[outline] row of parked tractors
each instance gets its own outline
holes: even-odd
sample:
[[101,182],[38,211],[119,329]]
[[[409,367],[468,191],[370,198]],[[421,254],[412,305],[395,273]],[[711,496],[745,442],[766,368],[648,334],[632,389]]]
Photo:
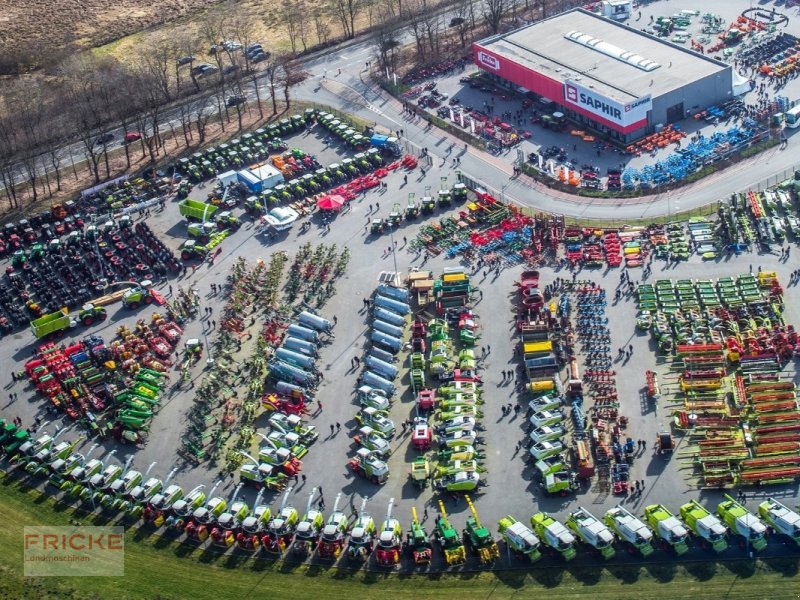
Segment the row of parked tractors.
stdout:
[[73,229],[63,237],[55,237],[44,243],[40,241],[16,249],[6,270],[6,277],[0,281],[0,303],[5,314],[0,314],[0,331],[7,333],[26,324],[28,320],[66,308],[75,309],[104,293],[112,282],[140,281],[179,272],[181,266],[173,253],[159,240],[146,223],[140,222],[134,226],[130,217],[125,216],[115,221],[84,227],[80,219],[73,220]]
[[268,126],[234,139],[217,147],[211,147],[202,152],[195,153],[190,157],[181,158],[176,165],[177,171],[192,182],[198,182],[212,177],[228,169],[249,165],[269,157],[270,153],[275,153],[288,148],[281,138],[304,129],[315,117],[315,110],[307,109],[303,115],[296,114],[289,118],[285,118]]

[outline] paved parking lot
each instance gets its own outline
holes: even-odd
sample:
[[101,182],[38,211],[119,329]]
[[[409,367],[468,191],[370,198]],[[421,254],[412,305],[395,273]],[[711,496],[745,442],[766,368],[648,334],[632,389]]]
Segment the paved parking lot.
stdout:
[[[486,113],[491,109],[491,115],[511,124],[520,133],[527,133],[531,136],[515,147],[503,149],[501,154],[509,163],[516,160],[518,148],[527,157],[532,152],[537,152],[553,146],[564,149],[568,162],[578,167],[589,164],[598,168],[604,175],[607,169],[628,167],[638,169],[664,159],[676,149],[674,145],[639,156],[623,154],[616,147],[607,147],[598,152],[595,142],[584,142],[581,138],[570,135],[570,130],[583,129],[569,122],[560,133],[530,122],[535,109],[540,115],[548,111],[534,103],[530,108],[524,109],[521,121],[517,122],[517,112],[523,108],[521,98],[507,100],[502,93],[485,92],[461,83],[460,79],[478,72],[478,67],[471,63],[464,71],[436,79],[437,90],[459,101],[459,105]],[[668,17],[687,9],[694,9],[700,12],[700,16],[693,16],[687,32],[695,39],[702,39],[706,49],[717,41],[716,35],[703,35],[702,15],[709,12],[721,17],[725,28],[745,10],[757,6],[767,12],[773,9],[789,17],[789,23],[782,31],[800,37],[800,8],[788,8],[781,2],[747,2],[738,0],[705,6],[672,0],[664,0],[639,6],[625,25],[644,30],[650,28],[651,18]],[[689,136],[700,132],[707,137],[718,131],[726,131],[737,123],[734,119],[715,124],[688,118],[679,124]],[[775,88],[768,79],[756,77],[758,83],[767,83],[770,100],[779,94],[795,102],[800,96],[800,81],[796,78],[788,80],[785,86]],[[755,90],[740,97],[746,105],[755,105],[759,101]],[[711,55],[728,63],[733,62],[734,56],[725,56],[721,51]],[[796,130],[788,129],[784,132],[791,139]],[[740,69],[741,76],[750,77],[751,73]],[[679,64],[665,68],[680,69]],[[503,118],[505,113],[511,113],[511,118]],[[689,40],[682,46],[691,47]],[[697,107],[696,112],[706,107]],[[741,46],[732,46],[736,50]]]
[[[372,190],[354,201],[351,210],[337,216],[326,233],[317,214],[311,216],[312,229],[301,234],[297,225],[286,238],[271,245],[250,222],[223,243],[223,252],[213,265],[205,263],[188,276],[169,282],[173,289],[190,286],[198,290],[203,304],[220,310],[223,300],[210,294],[210,285],[223,283],[232,264],[242,255],[252,262],[281,250],[291,254],[306,242],[345,245],[352,251],[351,263],[334,296],[322,312],[324,317],[338,319],[333,343],[325,347],[318,363],[325,376],[316,396],[323,406],[309,421],[320,430],[320,438],[303,461],[303,473],[308,477],[290,493],[290,501],[302,511],[312,486],[321,487],[329,510],[340,490],[347,504],[359,505],[361,496],[369,497],[369,510],[377,519],[383,516],[390,498],[395,498],[395,513],[406,526],[412,505],[429,512],[429,529],[438,508],[430,488],[420,493],[408,479],[408,462],[413,455],[407,437],[399,436],[392,441],[391,476],[386,486],[377,487],[349,475],[346,470],[357,408],[354,392],[357,374],[351,367],[352,356],[361,356],[366,340],[366,318],[361,301],[376,288],[379,271],[393,269],[390,236],[366,237],[364,225],[371,216],[387,216],[393,202],[404,204],[409,191],[421,196],[428,185],[437,190],[440,177],[455,178],[449,167],[436,161],[422,176],[420,169],[411,172],[404,186],[402,170],[387,176],[388,190]],[[491,350],[481,364],[485,383],[486,477],[489,484],[475,500],[484,521],[494,529],[497,519],[509,513],[524,521],[540,508],[563,516],[579,504],[600,515],[620,501],[589,486],[572,499],[543,497],[532,477],[532,470],[515,447],[524,436],[525,414],[502,416],[501,405],[518,401],[512,385],[503,382],[500,371],[515,367],[512,341],[514,321],[512,301],[521,266],[497,274],[475,271],[472,278],[484,295],[474,308],[480,317],[480,345]],[[608,307],[613,349],[631,343],[635,349],[629,362],[615,364],[622,413],[630,418],[629,433],[634,439],[646,439],[650,448],[657,432],[670,426],[669,380],[665,380],[662,403],[655,405],[641,401],[645,370],[657,367],[649,336],[634,330],[635,303],[630,296],[619,302]],[[147,447],[134,453],[133,466],[142,471],[157,462],[151,473],[162,477],[175,466],[181,466],[173,481],[188,489],[203,483],[208,490],[218,478],[218,470],[204,465],[193,467],[183,464],[176,455],[186,413],[192,404],[192,391],[184,390],[165,399],[153,425]],[[713,504],[720,494],[691,490],[680,470],[680,460],[653,456],[649,449],[636,456],[632,476],[646,481],[644,495],[624,502],[639,515],[645,505],[659,501],[674,509],[689,498],[698,496]],[[31,424],[35,415],[43,415],[44,401],[25,384],[11,382],[11,369],[19,370],[35,344],[27,329],[3,340],[0,357],[6,367],[0,377],[5,392],[20,394],[16,402],[5,401],[1,409],[4,417],[20,416],[26,426]],[[775,254],[748,254],[703,265],[697,259],[671,268],[656,261],[651,278],[717,277],[747,272],[750,266],[777,271],[786,283],[794,264],[781,262]],[[407,247],[425,220],[405,224],[395,233],[397,269],[403,273],[421,264],[421,257]],[[169,203],[163,214],[155,213],[148,221],[175,248],[185,239],[175,203]],[[97,333],[109,340],[119,325],[133,325],[138,318],[150,315],[146,309],[133,314],[111,307],[112,318],[103,324],[80,331],[80,336]],[[289,143],[317,155],[324,165],[340,158],[319,132],[294,138]],[[612,295],[619,278],[617,270],[582,271],[577,277],[603,285]],[[412,415],[413,401],[407,393],[393,406],[391,417],[398,423]],[[184,339],[208,334],[212,340],[216,333],[198,320],[187,324]],[[455,515],[454,523],[461,528],[467,516],[466,503],[446,501],[448,511]],[[790,322],[799,323],[795,288],[787,289],[787,317]],[[114,460],[125,461],[132,448],[105,442],[102,449],[116,451]],[[454,263],[440,256],[429,260],[424,267],[438,273]],[[569,272],[545,268],[541,269],[542,285],[559,277],[572,277]],[[234,481],[228,479],[217,489],[226,495],[232,493]],[[766,490],[749,496],[751,508],[766,494]],[[195,381],[202,377],[202,360],[193,373]],[[340,423],[342,430],[330,435],[330,425]],[[251,502],[255,492],[247,490],[243,496]],[[632,276],[635,282],[642,276],[637,269]],[[93,439],[78,448],[85,452]],[[261,416],[256,424],[263,426],[267,418]],[[193,196],[203,200],[204,194],[198,190]],[[796,496],[796,487],[784,493]]]

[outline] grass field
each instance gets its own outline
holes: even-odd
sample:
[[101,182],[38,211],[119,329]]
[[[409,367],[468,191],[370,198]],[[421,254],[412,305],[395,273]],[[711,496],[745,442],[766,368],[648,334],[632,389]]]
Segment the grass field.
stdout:
[[[740,598],[781,600],[798,597],[797,560],[690,564],[681,566],[664,563],[643,567],[620,566],[607,568],[537,569],[427,576],[417,575],[406,576],[348,571],[331,568],[297,566],[239,556],[222,556],[185,545],[179,545],[131,530],[126,536],[125,578],[23,578],[20,557],[23,525],[68,524],[70,511],[33,491],[26,490],[6,475],[0,481],[0,598],[33,600],[46,599],[190,599],[243,598],[257,592],[259,597],[281,597],[295,599],[341,597],[410,599],[431,598],[507,598],[551,594],[560,599],[592,597],[598,600],[616,600],[627,597],[708,600]],[[82,524],[102,524],[102,520],[83,519]]]

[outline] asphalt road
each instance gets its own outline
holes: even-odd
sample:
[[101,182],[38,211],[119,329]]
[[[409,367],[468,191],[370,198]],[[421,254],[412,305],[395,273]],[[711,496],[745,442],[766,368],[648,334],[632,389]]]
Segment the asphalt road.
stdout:
[[[282,240],[271,245],[249,224],[223,243],[223,253],[213,265],[204,264],[188,277],[170,282],[174,289],[190,286],[198,290],[204,306],[214,307],[216,316],[224,300],[211,294],[210,283],[221,284],[239,255],[253,261],[280,250],[293,254],[305,242],[344,245],[352,250],[351,263],[334,296],[321,314],[338,320],[334,342],[325,347],[318,363],[325,376],[316,396],[324,406],[309,419],[321,435],[303,461],[303,472],[308,478],[289,494],[289,502],[302,512],[312,487],[322,488],[329,512],[339,491],[346,509],[368,496],[368,511],[380,522],[391,497],[395,500],[395,514],[407,527],[412,506],[429,514],[426,525],[430,529],[439,505],[430,488],[421,492],[408,481],[409,462],[413,457],[407,435],[393,439],[390,482],[380,488],[350,475],[345,467],[352,450],[350,437],[356,429],[356,372],[350,368],[351,358],[362,353],[366,343],[366,318],[360,301],[376,287],[379,271],[393,269],[390,237],[365,237],[365,224],[370,216],[387,216],[393,202],[404,202],[408,191],[420,196],[426,186],[438,187],[440,176],[454,177],[451,170],[436,163],[422,177],[419,169],[409,174],[409,183],[404,186],[400,171],[387,176],[388,190],[368,192],[354,202],[352,210],[338,216],[327,233],[313,216],[311,231],[301,234],[297,226]],[[521,266],[494,274],[477,271],[472,278],[484,295],[474,308],[480,318],[480,344],[490,350],[481,364],[485,384],[483,416],[488,487],[475,497],[476,506],[486,524],[493,530],[498,519],[509,514],[526,521],[538,509],[563,517],[580,504],[599,516],[621,500],[590,486],[573,498],[544,497],[516,445],[524,437],[525,413],[505,418],[500,410],[503,404],[522,402],[499,372],[514,367],[512,299]],[[191,389],[165,397],[145,448],[137,451],[107,441],[92,454],[111,462],[131,460],[134,468],[162,477],[176,467],[174,480],[187,491],[199,483],[227,498],[234,492],[234,480],[218,481],[218,468],[186,466],[176,455],[187,414],[194,402]],[[628,297],[608,308],[613,348],[630,344],[635,348],[631,360],[615,365],[622,414],[629,416],[628,436],[647,440],[650,448],[657,432],[670,426],[670,379],[664,378],[663,400],[657,405],[641,401],[645,369],[659,368],[648,337],[634,330],[635,303]],[[644,495],[622,501],[633,512],[640,514],[645,505],[660,501],[675,510],[690,498],[699,498],[711,507],[720,500],[720,493],[696,490],[686,478],[678,455],[668,459],[647,451],[637,454],[631,475],[646,482]],[[19,415],[28,426],[37,414],[44,416],[44,400],[25,384],[11,382],[10,371],[20,369],[35,343],[29,331],[22,331],[0,344],[0,359],[7,367],[0,375],[0,383],[8,393],[17,392],[21,398],[0,407],[5,418]],[[656,262],[652,278],[716,277],[747,272],[750,265],[778,272],[785,283],[795,264],[780,261],[777,254],[748,254],[707,264],[695,260],[672,267]],[[164,213],[156,213],[147,221],[175,248],[185,236],[175,203],[169,203]],[[420,264],[421,258],[406,247],[423,223],[406,224],[395,234],[397,268],[402,272]],[[80,331],[80,336],[97,333],[111,340],[118,325],[132,326],[138,318],[149,318],[146,308],[135,315],[113,306],[107,323]],[[290,144],[318,154],[324,164],[341,156],[318,129],[311,134],[292,139]],[[777,495],[792,507],[797,503],[797,485],[748,493],[751,508],[768,495]],[[582,272],[580,278],[595,281],[612,293],[618,280],[617,270]],[[412,414],[413,400],[406,393],[393,405],[391,416],[397,424]],[[184,339],[208,335],[213,342],[215,332],[204,320],[187,323]],[[462,527],[468,515],[466,503],[444,500],[456,526]],[[787,321],[798,323],[797,288],[787,289]],[[425,267],[438,273],[455,263],[440,256],[429,260]],[[542,284],[570,274],[543,267]],[[770,545],[769,553],[788,552],[776,539]],[[274,510],[280,503],[280,495],[266,495]],[[724,557],[742,557],[742,551],[732,546]],[[196,382],[202,377],[202,361],[192,373]],[[241,496],[251,503],[256,493],[249,488]],[[342,431],[330,433],[330,426],[340,422]],[[256,424],[263,428],[267,416],[261,415]],[[73,439],[78,433],[70,430],[63,439]],[[93,442],[84,442],[79,450],[85,452]],[[701,558],[705,555],[698,549],[691,556]],[[50,432],[55,423],[44,426]]]

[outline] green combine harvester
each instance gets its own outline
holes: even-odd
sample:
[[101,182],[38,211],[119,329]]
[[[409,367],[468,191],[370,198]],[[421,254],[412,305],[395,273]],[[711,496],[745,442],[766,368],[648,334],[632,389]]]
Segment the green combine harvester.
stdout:
[[526,557],[531,562],[535,562],[541,558],[540,546],[541,542],[531,529],[511,516],[506,516],[498,521],[498,529],[500,534],[511,551]]
[[531,524],[537,536],[549,547],[560,554],[567,562],[576,557],[576,542],[575,538],[565,526],[547,513],[543,512],[539,512],[531,517]]
[[603,519],[606,524],[620,539],[629,544],[645,557],[653,553],[654,549],[652,545],[653,533],[647,526],[647,525],[628,511],[623,506],[618,506],[607,511]]
[[693,533],[700,539],[702,544],[710,547],[717,553],[724,551],[728,546],[726,538],[727,533],[727,529],[723,523],[711,512],[694,500],[691,501],[681,506],[680,513],[682,519]]
[[645,519],[654,532],[656,536],[675,550],[676,554],[680,555],[685,554],[688,550],[687,540],[688,538],[688,531],[672,513],[661,504],[656,504],[645,507]]
[[749,546],[755,551],[760,551],[766,548],[767,544],[766,535],[766,526],[760,519],[751,513],[741,504],[726,494],[726,499],[717,506],[717,513],[730,529],[734,533],[745,538]]
[[615,555],[615,550],[613,546],[614,536],[610,529],[601,521],[584,508],[579,508],[570,514],[566,522],[567,527],[583,542],[597,550],[606,561]]
[[797,512],[793,511],[773,498],[770,498],[759,505],[759,514],[774,531],[791,539],[795,544],[800,545],[800,516]]

